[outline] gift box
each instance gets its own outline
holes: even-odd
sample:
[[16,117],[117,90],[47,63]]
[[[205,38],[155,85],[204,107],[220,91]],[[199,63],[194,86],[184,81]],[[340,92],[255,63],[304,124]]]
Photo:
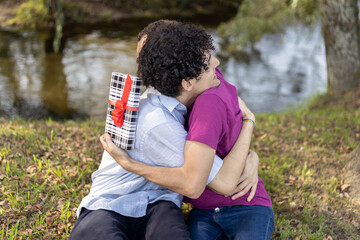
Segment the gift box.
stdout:
[[141,79],[137,77],[121,73],[113,72],[111,78],[107,113],[105,130],[111,137],[114,144],[123,149],[129,150],[134,148],[136,125],[139,107],[141,84]]

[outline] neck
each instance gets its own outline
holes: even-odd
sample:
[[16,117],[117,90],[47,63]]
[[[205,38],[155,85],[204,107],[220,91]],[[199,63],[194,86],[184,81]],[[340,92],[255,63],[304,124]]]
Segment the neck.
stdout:
[[180,102],[186,106],[186,108],[188,108],[192,105],[196,98],[196,97],[191,94],[186,92],[182,92],[180,96],[174,97]]

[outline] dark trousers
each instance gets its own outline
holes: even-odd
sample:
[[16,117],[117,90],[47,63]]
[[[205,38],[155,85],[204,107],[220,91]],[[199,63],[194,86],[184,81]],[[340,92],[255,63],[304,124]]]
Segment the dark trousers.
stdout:
[[137,240],[147,239],[145,240],[163,240],[172,239],[177,240],[190,239],[190,235],[187,229],[182,212],[174,203],[167,201],[159,201],[152,204],[148,205],[147,211],[145,217],[136,218],[123,216],[115,212],[107,210],[91,210],[83,209],[70,235],[70,240],[78,240],[80,239],[93,240],[97,239],[102,240],[122,239]]

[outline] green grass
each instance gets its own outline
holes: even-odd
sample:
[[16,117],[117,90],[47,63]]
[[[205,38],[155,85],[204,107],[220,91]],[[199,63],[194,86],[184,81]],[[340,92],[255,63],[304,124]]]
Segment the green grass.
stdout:
[[[287,112],[257,115],[257,124],[251,148],[258,153],[261,159],[259,173],[272,200],[275,214],[275,229],[272,239],[358,239],[360,222],[360,206],[349,201],[347,189],[342,191],[344,168],[348,154],[360,143],[360,106],[346,101],[328,101],[328,97],[318,97],[310,106]],[[76,220],[75,211],[82,198],[89,192],[91,181],[91,173],[97,169],[101,159],[102,147],[98,140],[104,129],[104,122],[87,121],[77,122],[57,122],[50,119],[42,121],[26,121],[19,119],[8,121],[0,118],[0,192],[0,239],[67,239]],[[184,212],[188,213],[188,206],[184,206]]]
[[90,175],[98,166],[102,151],[98,138],[102,132],[105,123],[92,121],[80,122],[55,122],[51,120],[45,121],[25,121],[21,119],[6,121],[1,118],[0,139],[0,157],[1,163],[0,174],[1,184],[0,211],[0,221],[2,225],[0,232],[1,239],[60,239],[67,239],[76,218],[75,211],[82,197],[88,193],[91,181]]

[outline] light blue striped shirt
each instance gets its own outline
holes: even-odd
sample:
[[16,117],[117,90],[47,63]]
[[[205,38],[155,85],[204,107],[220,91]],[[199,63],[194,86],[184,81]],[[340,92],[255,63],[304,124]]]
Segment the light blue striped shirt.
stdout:
[[[183,165],[184,161],[184,149],[187,133],[184,128],[185,118],[187,108],[176,99],[159,94],[155,89],[148,89],[141,97],[136,133],[135,148],[127,152],[132,158],[150,165],[173,167],[179,167]],[[79,216],[82,207],[92,210],[101,209],[111,210],[125,216],[134,217],[141,217],[145,215],[148,204],[161,200],[165,200],[173,202],[180,208],[182,201],[182,196],[179,194],[149,181],[141,176],[125,170],[105,151],[104,151],[100,166],[92,175],[92,185],[89,194],[83,198],[77,211],[77,216]],[[216,156],[214,162],[210,175],[207,182],[208,184],[215,176],[222,165],[222,160]]]

